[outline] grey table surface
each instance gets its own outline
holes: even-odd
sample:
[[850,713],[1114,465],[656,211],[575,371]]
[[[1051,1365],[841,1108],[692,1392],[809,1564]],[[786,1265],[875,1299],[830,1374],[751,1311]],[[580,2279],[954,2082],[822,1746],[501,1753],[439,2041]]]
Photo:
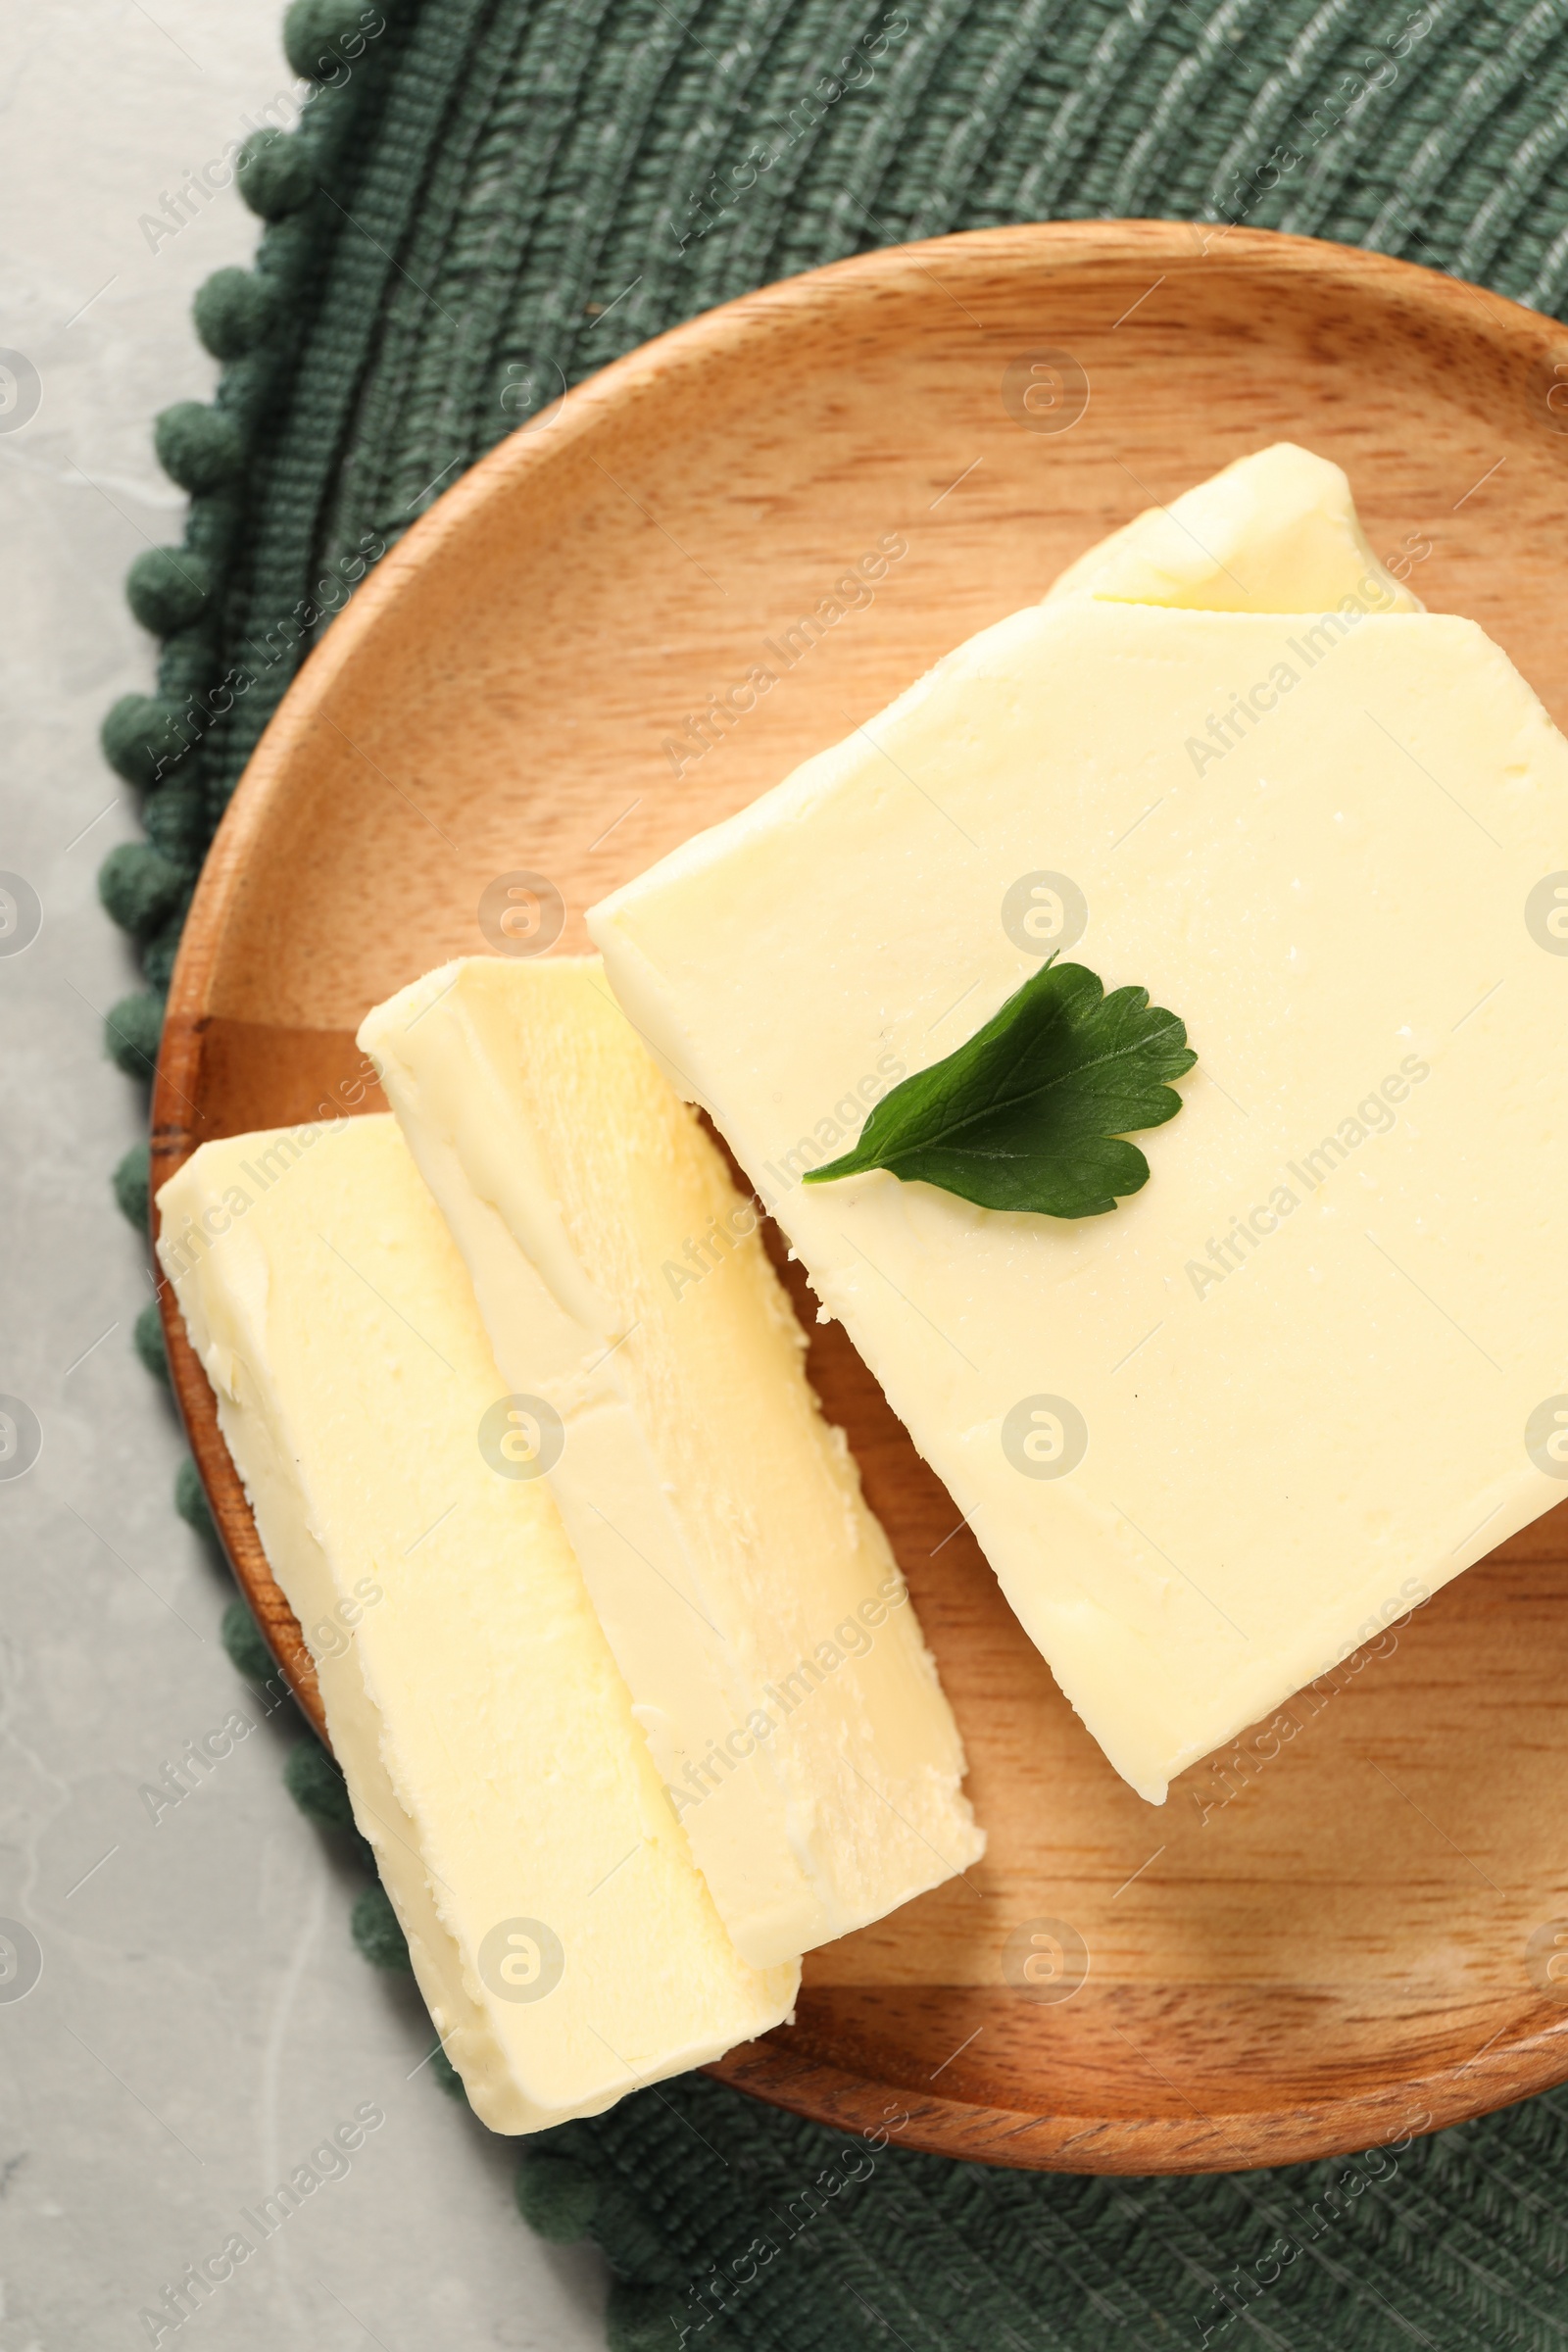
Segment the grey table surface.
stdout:
[[[143,1248],[113,1206],[108,1175],[144,1121],[142,1094],[102,1056],[101,1014],[135,980],[123,944],[98,908],[94,873],[108,848],[136,834],[134,808],[97,754],[96,726],[114,696],[149,684],[153,650],[125,610],[121,581],[140,546],[179,536],[181,498],[154,464],[149,420],[164,404],[208,393],[216,372],[189,327],[190,295],[213,268],[249,258],[257,225],[229,190],[167,237],[151,233],[168,193],[297,90],[280,56],[276,0],[0,0],[0,342],[37,370],[40,401],[0,410],[7,754],[0,785],[0,868],[24,875],[42,901],[42,930],[22,952],[1,954],[0,1387],[37,1413],[42,1452],[24,1476],[0,1479],[0,1914],[37,1940],[42,1973],[22,1998],[0,1943],[0,2352],[79,2352],[200,2339],[226,2352],[506,2347],[601,2347],[604,2276],[597,2255],[533,2240],[513,2207],[514,2144],[493,2138],[416,2068],[431,2033],[409,1984],[368,1968],[350,1942],[347,1915],[359,1885],[294,1809],[279,1775],[297,1721],[265,1722],[181,1803],[153,1814],[142,1788],[248,1696],[218,1642],[228,1587],[170,1504],[181,1440],[171,1405],[131,1355],[130,1325],[150,1294]],[[140,2316],[246,2224],[241,2218],[365,2106],[385,2118],[318,2187],[175,2328]]]

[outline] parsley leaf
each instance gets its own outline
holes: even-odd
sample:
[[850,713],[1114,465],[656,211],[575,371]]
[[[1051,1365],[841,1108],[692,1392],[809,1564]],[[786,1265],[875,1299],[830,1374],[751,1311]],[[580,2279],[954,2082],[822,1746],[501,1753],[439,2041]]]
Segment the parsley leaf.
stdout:
[[903,1181],[922,1181],[987,1207],[1072,1218],[1105,1213],[1149,1180],[1149,1162],[1124,1134],[1165,1123],[1182,1108],[1182,1098],[1164,1082],[1181,1076],[1197,1062],[1180,1019],[1150,1004],[1147,989],[1126,986],[1105,996],[1101,980],[1084,966],[1052,960],[1020,987],[984,1027],[945,1059],[900,1082],[871,1111],[855,1149],[804,1177],[806,1183],[821,1183],[883,1167]]

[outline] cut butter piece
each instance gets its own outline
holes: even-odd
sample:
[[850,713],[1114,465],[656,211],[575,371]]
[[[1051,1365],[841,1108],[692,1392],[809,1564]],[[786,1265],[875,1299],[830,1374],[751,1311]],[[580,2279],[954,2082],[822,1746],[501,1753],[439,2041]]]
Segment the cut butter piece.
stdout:
[[792,2010],[798,1968],[754,1972],[737,1957],[672,1816],[547,1487],[492,1469],[480,1437],[503,1390],[461,1259],[390,1116],[209,1142],[161,1189],[159,1253],[216,1395],[220,1428],[250,1497],[267,1560],[313,1647],[333,1750],[407,1937],[419,1989],[477,2113],[494,2130],[516,2133],[606,2109],[631,2087],[680,2073],[779,2023]]
[[[1503,655],[1469,621],[1426,615],[1294,617],[1176,611],[1075,597],[1021,612],[969,641],[878,718],[589,913],[618,997],[679,1085],[705,1103],[974,1531],[1020,1619],[1115,1767],[1147,1797],[1563,1495],[1568,1264],[1555,1225],[1568,1186],[1568,960],[1549,924],[1568,895],[1568,748]],[[918,1070],[970,1037],[1054,948],[1179,1014],[1200,1056],[1175,1122],[1141,1138],[1152,1177],[1111,1214],[1078,1222],[989,1210],[883,1172],[803,1189],[801,1172],[842,1153],[858,1129],[855,1086],[888,1054]]]
[[1375,558],[1357,517],[1348,479],[1340,466],[1284,441],[1240,460],[1164,507],[1152,507],[1087,552],[1055,581],[1047,602],[1082,593],[1108,599],[1202,610],[1322,613],[1351,597],[1365,610],[1418,612],[1425,609]]
[[760,1967],[852,1932],[963,1869],[984,1847],[959,1785],[965,1767],[957,1732],[884,1533],[866,1505],[843,1435],[825,1423],[804,1376],[804,1336],[723,1160],[616,1006],[597,958],[467,958],[429,975],[370,1013],[359,1033],[466,1261],[504,1378],[554,1490],[603,1625],[698,1863],[740,1953]]

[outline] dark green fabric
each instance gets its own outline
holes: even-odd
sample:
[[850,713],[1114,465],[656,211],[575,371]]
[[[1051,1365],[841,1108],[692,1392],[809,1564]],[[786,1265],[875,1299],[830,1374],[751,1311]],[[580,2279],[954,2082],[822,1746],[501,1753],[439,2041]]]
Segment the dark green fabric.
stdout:
[[[216,414],[186,402],[160,420],[159,454],[194,499],[185,548],[136,564],[132,604],[166,637],[155,696],[125,698],[105,723],[105,756],[144,794],[149,856],[114,853],[104,902],[137,943],[150,990],[113,1014],[109,1050],[131,1075],[144,1073],[187,895],[219,813],[300,659],[367,566],[466,466],[558,390],[673,322],[759,284],[891,240],[1023,219],[1139,214],[1238,220],[1357,242],[1475,277],[1558,316],[1568,300],[1568,0],[1488,7],[1404,0],[906,0],[901,9],[822,0],[298,0],[286,24],[289,60],[322,86],[297,134],[250,142],[240,190],[269,223],[254,271],[220,271],[196,303],[198,331],[226,365]],[[529,2145],[518,2179],[520,2209],[550,2237],[591,2228],[618,2273],[610,2331],[618,2351],[909,2347],[1102,2352],[1244,2341],[1301,2352],[1559,2347],[1568,2341],[1568,2094],[1355,2161],[1222,2179],[1126,2181],[988,2172],[843,2139],[689,2078]],[[116,1178],[122,1207],[145,1214],[145,1155],[129,1154]],[[359,1928],[382,1964],[399,1957],[380,1908]],[[292,1777],[320,1820],[320,1774],[302,1764]]]

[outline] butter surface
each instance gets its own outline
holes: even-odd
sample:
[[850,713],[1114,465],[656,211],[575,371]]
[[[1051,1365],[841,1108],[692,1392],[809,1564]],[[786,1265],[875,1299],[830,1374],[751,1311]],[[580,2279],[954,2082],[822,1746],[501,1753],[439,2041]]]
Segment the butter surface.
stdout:
[[755,1211],[612,999],[597,958],[469,958],[428,975],[368,1015],[360,1034],[466,1261],[508,1389],[560,1418],[540,1452],[605,1630],[695,1856],[741,1954],[760,1967],[853,1931],[969,1865],[984,1846],[960,1788],[963,1753],[903,1580],[840,1434],[826,1425],[804,1377],[802,1333],[763,1251]]
[[217,1396],[220,1428],[248,1492],[271,1569],[312,1642],[335,1756],[404,1928],[420,1991],[478,2115],[497,2132],[521,2132],[607,2108],[632,2086],[682,2072],[781,2022],[793,2004],[798,1967],[756,1972],[738,1959],[669,1808],[547,1487],[497,1473],[480,1449],[481,1425],[503,1392],[465,1268],[392,1118],[384,1115],[208,1143],[160,1192],[160,1255]]
[[1087,552],[1056,580],[1047,602],[1074,594],[1200,610],[1319,612],[1334,609],[1348,595],[1370,610],[1419,612],[1425,608],[1377,560],[1360,524],[1344,469],[1293,443],[1278,443],[1244,458],[1163,507],[1152,507]]
[[[1563,1495],[1531,1418],[1562,1389],[1568,1262],[1552,1228],[1568,1175],[1568,1104],[1561,1076],[1568,964],[1544,933],[1538,887],[1568,863],[1568,749],[1500,652],[1465,620],[1354,611],[1326,619],[1176,610],[1068,597],[1014,616],[968,643],[867,727],[595,909],[589,921],[619,998],[678,1082],[709,1107],[984,1546],[1014,1608],[1113,1764],[1153,1802],[1174,1776]],[[803,1191],[799,1173],[839,1153],[858,1129],[840,1105],[881,1053],[925,1067],[973,1033],[1054,947],[1179,1013],[1200,1057],[1175,1122],[1144,1138],[1152,1178],[1111,1215],[1074,1223],[987,1211],[883,1172]],[[1061,922],[1064,876],[1086,904],[1087,928]],[[1053,918],[1037,936],[1024,917],[1044,881]]]

